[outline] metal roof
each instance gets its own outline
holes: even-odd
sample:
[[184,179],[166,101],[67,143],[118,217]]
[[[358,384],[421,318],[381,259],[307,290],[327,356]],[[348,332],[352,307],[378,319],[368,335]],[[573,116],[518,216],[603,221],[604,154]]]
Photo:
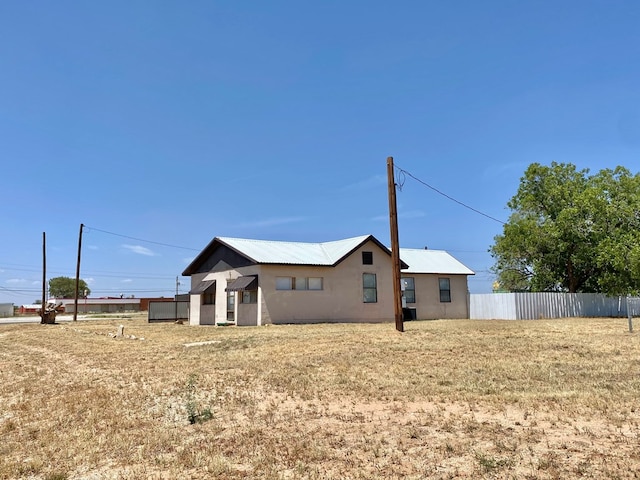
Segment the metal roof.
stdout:
[[257,276],[242,276],[237,278],[226,287],[225,291],[228,292],[234,291],[255,290],[257,289]]
[[216,283],[216,280],[204,280],[199,283],[194,289],[189,292],[191,294],[201,294],[203,293],[213,285]]
[[[373,241],[383,250],[390,254],[390,250],[370,234],[336,241],[313,243],[249,239],[225,237],[215,237],[182,274],[187,276],[191,275],[215,248],[224,245],[256,264],[334,266],[367,241]],[[473,271],[468,268],[444,250],[410,249],[400,248],[400,256],[403,273],[425,273],[474,275]]]
[[261,240],[221,237],[218,240],[258,263],[265,264],[289,264],[329,266],[333,265],[368,239],[370,235],[365,235],[336,241],[320,243],[310,243]]
[[400,257],[410,268],[402,269],[402,273],[421,273],[474,275],[475,273],[452,256],[447,252],[442,250],[416,249],[412,249],[400,248]]

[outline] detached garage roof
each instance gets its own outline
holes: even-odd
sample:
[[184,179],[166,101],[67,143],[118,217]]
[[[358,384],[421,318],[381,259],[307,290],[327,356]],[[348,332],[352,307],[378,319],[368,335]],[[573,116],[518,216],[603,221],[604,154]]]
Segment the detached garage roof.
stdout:
[[410,249],[400,248],[400,258],[410,267],[402,269],[402,273],[417,273],[474,275],[475,273],[445,251],[439,250],[417,249]]

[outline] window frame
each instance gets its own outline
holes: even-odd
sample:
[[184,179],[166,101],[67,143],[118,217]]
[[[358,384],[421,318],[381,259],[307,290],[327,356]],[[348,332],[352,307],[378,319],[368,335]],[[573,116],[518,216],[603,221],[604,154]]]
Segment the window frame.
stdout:
[[227,321],[235,321],[235,303],[236,291],[228,291],[226,297],[226,306],[227,316],[226,314]]
[[257,295],[258,291],[256,290],[243,290],[242,292],[242,296],[240,299],[240,303],[243,304],[256,304],[257,302]]
[[[412,288],[407,288],[406,282],[404,285],[405,286],[404,291],[404,296],[407,304],[411,303],[412,304],[418,303],[416,302],[415,281],[415,277],[403,277],[402,276],[401,281],[410,280],[412,285]],[[412,292],[412,293],[411,297],[409,296],[407,292]]]
[[[309,291],[320,291],[324,290],[324,278],[322,277],[307,277],[307,286]],[[312,288],[312,280],[314,280],[314,284],[316,280],[319,281],[319,288]]]
[[[442,278],[438,278],[439,292],[440,303],[451,303],[451,285],[450,278],[440,277]],[[443,288],[443,284],[447,286]]]
[[[363,303],[377,303],[377,274],[375,273],[363,272],[362,277],[363,299]],[[367,286],[366,278],[373,278],[373,286]],[[368,297],[367,293],[373,294],[373,298]]]
[[[275,287],[276,291],[320,291],[324,290],[324,277],[309,277],[277,276],[275,282]],[[315,284],[319,283],[319,288],[311,288],[311,284],[310,280],[313,280]]]
[[208,292],[204,291],[202,295],[202,305],[215,305],[215,299],[216,295],[215,291],[213,292]]
[[216,283],[212,285],[207,289],[201,293],[201,304],[204,305],[215,305],[216,303]]
[[[275,289],[278,291],[288,291],[293,290],[292,285],[293,287],[293,279],[294,277],[277,276],[276,278],[275,276]],[[279,282],[281,282],[285,280],[289,281],[288,282],[288,286],[284,289],[282,285],[279,285]]]
[[373,252],[371,251],[362,251],[362,264],[365,265],[373,265]]

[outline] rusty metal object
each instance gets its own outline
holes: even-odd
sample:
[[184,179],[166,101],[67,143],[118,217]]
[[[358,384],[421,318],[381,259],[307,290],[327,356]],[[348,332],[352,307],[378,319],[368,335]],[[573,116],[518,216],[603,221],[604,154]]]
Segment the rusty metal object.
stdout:
[[57,313],[63,312],[64,310],[63,303],[61,302],[57,304],[51,303],[47,303],[44,309],[39,309],[38,312],[41,317],[41,324],[54,324]]

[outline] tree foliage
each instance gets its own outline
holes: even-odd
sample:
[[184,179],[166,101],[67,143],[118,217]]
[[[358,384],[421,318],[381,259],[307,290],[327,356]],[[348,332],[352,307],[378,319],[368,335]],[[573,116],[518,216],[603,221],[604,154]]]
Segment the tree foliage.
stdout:
[[[48,285],[49,283],[49,296],[56,298],[75,298],[76,285],[76,281],[74,278],[66,277],[57,277],[49,279]],[[88,296],[91,292],[88,286],[84,280],[80,279],[78,283],[79,286],[78,291],[78,296],[81,297]]]
[[589,175],[589,170],[577,170],[574,165],[553,162],[549,167],[534,163],[527,168],[515,195],[508,203],[511,214],[502,234],[495,237],[495,242],[490,251],[496,262],[493,268],[502,287],[514,291],[542,291],[599,292],[611,295],[640,294],[640,175],[633,175],[624,167],[602,170],[594,175]]

